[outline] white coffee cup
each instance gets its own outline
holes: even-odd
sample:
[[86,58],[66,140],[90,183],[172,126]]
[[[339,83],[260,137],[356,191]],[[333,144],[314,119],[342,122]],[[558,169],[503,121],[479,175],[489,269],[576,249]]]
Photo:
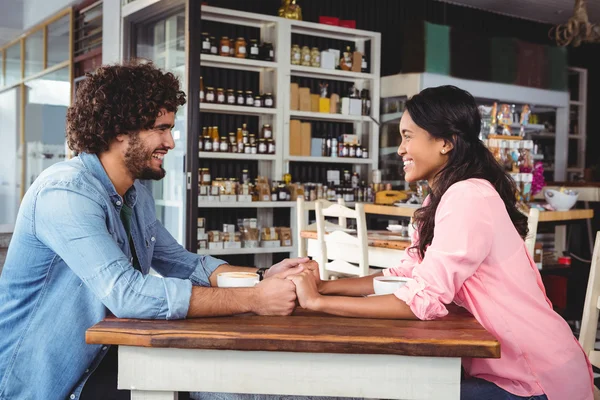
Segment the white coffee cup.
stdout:
[[245,272],[224,272],[217,275],[217,286],[224,288],[247,287],[254,287],[259,281],[259,275],[255,273]]
[[378,276],[373,279],[373,283],[374,291],[376,295],[392,294],[397,290],[403,286],[408,282],[414,279],[410,278],[396,276]]

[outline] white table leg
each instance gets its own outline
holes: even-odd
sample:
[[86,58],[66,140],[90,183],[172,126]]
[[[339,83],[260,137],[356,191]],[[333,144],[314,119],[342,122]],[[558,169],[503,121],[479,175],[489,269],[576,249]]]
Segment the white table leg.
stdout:
[[149,391],[131,390],[131,400],[178,400],[178,392],[158,391]]
[[[119,346],[119,389],[147,391],[172,391],[269,394],[280,395],[355,397],[412,400],[436,399],[443,400],[460,400],[460,358],[428,357],[415,357],[391,355],[308,353],[255,351],[205,350]],[[148,397],[147,399],[174,399],[166,397]]]

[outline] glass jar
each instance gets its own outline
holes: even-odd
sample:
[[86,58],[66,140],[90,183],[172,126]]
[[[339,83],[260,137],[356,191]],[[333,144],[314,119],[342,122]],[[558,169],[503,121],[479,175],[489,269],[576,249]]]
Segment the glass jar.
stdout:
[[275,145],[275,143],[273,139],[266,139],[267,143],[267,153],[270,154],[275,154],[276,150]]
[[223,36],[220,41],[219,54],[220,56],[229,57],[230,55],[230,41],[228,37],[227,36]]
[[236,100],[236,104],[238,105],[242,105],[242,107],[245,103],[245,99],[244,94],[242,90],[238,90],[237,93]]
[[272,43],[268,42],[264,42],[262,46],[262,59],[265,61],[274,61],[274,49]]
[[247,54],[246,45],[247,45],[246,40],[242,37],[238,37],[235,42],[235,57],[238,58],[246,58]]
[[251,154],[252,150],[250,145],[249,144],[247,145],[243,145],[245,146],[244,149],[244,153],[247,154]]
[[225,104],[226,100],[225,93],[223,88],[217,88],[216,95],[216,102],[219,104]]
[[211,36],[210,39],[210,54],[215,55],[219,54],[218,53],[218,48],[216,38],[213,36]]
[[303,46],[301,52],[301,65],[304,66],[310,66],[311,64],[311,52],[309,47],[307,46]]
[[249,139],[248,143],[250,146],[255,145],[257,144],[255,135],[254,134],[250,134],[248,135]]
[[229,148],[230,152],[235,153],[237,153],[237,146],[236,135],[234,132],[230,132],[228,136],[228,140]]
[[246,106],[253,106],[254,104],[254,99],[252,91],[246,91]]
[[262,138],[258,140],[258,144],[257,149],[258,154],[266,154],[267,152],[267,145],[265,139],[262,139]]
[[211,42],[209,34],[207,32],[203,32],[202,35],[202,45],[201,52],[204,54],[210,54],[211,50]]
[[215,91],[213,87],[207,87],[206,90],[205,99],[206,103],[215,103],[216,100]]
[[229,152],[229,146],[227,137],[221,137],[220,140],[220,146],[219,151],[222,152]]
[[262,107],[263,105],[262,97],[260,96],[256,96],[254,100],[254,107]]
[[310,55],[310,66],[315,67],[320,67],[320,52],[318,48],[317,47],[313,47],[311,50]]
[[266,93],[264,97],[263,105],[266,107],[270,108],[274,107],[274,101],[272,93]]
[[202,168],[202,184],[206,185],[210,185],[212,182],[210,171],[210,169],[208,168]]
[[220,140],[218,136],[217,137],[213,137],[212,142],[212,148],[213,152],[219,152],[220,150]]
[[352,158],[355,158],[356,156],[356,146],[354,144],[350,144],[352,145],[349,145],[349,151],[348,156]]
[[262,128],[262,133],[261,137],[265,139],[269,139],[273,137],[271,125],[269,124],[264,124]]
[[295,44],[293,44],[291,50],[291,64],[294,65],[300,65],[301,61],[301,51],[299,46]]
[[260,53],[259,45],[258,44],[257,39],[251,39],[248,51],[248,58],[256,60],[259,59]]
[[362,158],[362,155],[363,151],[361,147],[359,146],[357,146],[356,149],[356,158]]
[[349,155],[349,145],[347,144],[343,144],[340,154],[340,157],[348,157]]
[[203,137],[203,150],[206,151],[212,151],[212,139],[208,135]]
[[257,154],[257,145],[255,144],[250,146],[251,150],[250,154]]
[[284,184],[279,184],[278,187],[278,200],[281,201],[288,201],[289,191],[287,188]]
[[365,159],[369,158],[369,156],[367,148],[363,148],[362,151],[362,158]]
[[227,104],[231,105],[235,105],[236,103],[236,97],[233,89],[228,89],[227,92]]
[[241,183],[246,184],[250,183],[249,172],[247,169],[243,169],[245,170],[242,170],[242,176]]

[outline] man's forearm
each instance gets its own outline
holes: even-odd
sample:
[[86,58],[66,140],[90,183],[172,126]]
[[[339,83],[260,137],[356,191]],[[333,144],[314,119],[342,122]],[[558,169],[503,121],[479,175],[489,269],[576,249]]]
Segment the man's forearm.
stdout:
[[217,287],[217,278],[218,274],[226,272],[256,272],[258,268],[248,267],[234,266],[227,264],[222,264],[211,274],[209,278],[211,287]]
[[189,318],[219,316],[239,314],[253,311],[252,307],[256,302],[256,288],[212,288],[193,286],[190,300],[190,304],[187,316]]

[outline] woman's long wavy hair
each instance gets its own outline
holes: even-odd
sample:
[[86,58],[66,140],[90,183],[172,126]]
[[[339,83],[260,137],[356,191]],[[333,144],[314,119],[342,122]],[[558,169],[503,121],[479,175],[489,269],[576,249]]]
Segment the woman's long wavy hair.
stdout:
[[419,242],[409,250],[417,250],[420,258],[424,258],[427,246],[431,244],[434,234],[436,210],[443,195],[453,184],[471,178],[477,178],[489,181],[498,192],[515,227],[521,237],[526,238],[528,230],[527,217],[516,208],[516,186],[512,178],[508,175],[479,138],[481,126],[481,117],[473,96],[468,92],[453,86],[441,86],[424,90],[407,101],[406,109],[415,124],[426,131],[433,137],[452,143],[453,149],[449,152],[448,161],[444,168],[436,174],[429,198],[429,204],[415,212],[414,221],[419,233]]

